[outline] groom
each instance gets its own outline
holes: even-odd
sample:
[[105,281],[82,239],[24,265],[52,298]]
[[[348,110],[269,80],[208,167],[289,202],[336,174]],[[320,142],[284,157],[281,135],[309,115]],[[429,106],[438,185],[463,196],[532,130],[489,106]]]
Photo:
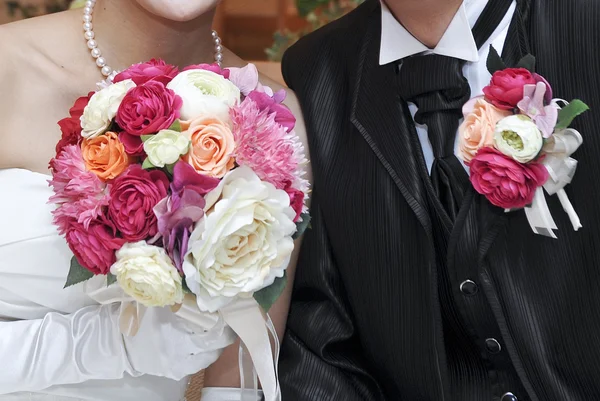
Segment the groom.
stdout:
[[[437,401],[600,401],[600,51],[600,1],[586,0],[368,0],[354,12],[299,41],[285,56],[282,67],[285,79],[301,100],[309,137],[314,180],[312,229],[306,234],[299,264],[280,370],[284,401],[351,401],[374,400]],[[558,240],[533,234],[523,210],[505,213],[474,191],[464,167],[453,154],[461,107],[469,98],[480,95],[490,79],[485,65],[491,44],[512,65],[529,52],[537,57],[537,71],[553,84],[555,98],[584,100],[592,109],[574,123],[585,139],[575,156],[580,166],[567,192],[585,228],[575,232],[555,195],[547,200],[558,227]]]

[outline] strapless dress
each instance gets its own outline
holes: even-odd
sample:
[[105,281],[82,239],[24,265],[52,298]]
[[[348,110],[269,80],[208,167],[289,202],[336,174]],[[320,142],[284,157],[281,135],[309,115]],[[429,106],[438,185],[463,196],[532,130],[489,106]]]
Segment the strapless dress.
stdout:
[[[48,313],[55,312],[68,315],[95,303],[84,293],[81,284],[63,290],[72,255],[64,239],[58,235],[56,228],[52,224],[52,205],[46,204],[52,192],[47,183],[49,176],[25,170],[9,169],[0,171],[0,325],[5,325],[44,318]],[[177,381],[155,376],[144,375],[136,377],[125,375],[119,380],[89,380],[79,384],[53,386],[36,392],[4,394],[0,390],[0,401],[176,401],[183,400],[188,380]],[[0,375],[10,370],[13,358],[31,358],[36,345],[24,343],[22,351],[12,352],[10,358],[0,354]],[[52,334],[37,338],[35,342],[52,341]],[[60,344],[57,344],[57,358],[61,357]],[[86,348],[87,359],[93,351]],[[0,337],[0,345],[9,339]],[[108,344],[98,344],[99,348],[106,348]]]

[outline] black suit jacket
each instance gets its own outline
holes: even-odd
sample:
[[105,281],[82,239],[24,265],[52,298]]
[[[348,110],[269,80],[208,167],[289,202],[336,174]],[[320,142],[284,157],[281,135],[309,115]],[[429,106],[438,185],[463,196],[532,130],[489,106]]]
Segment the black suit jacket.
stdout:
[[[380,38],[380,1],[368,0],[354,12],[299,41],[284,56],[283,71],[287,83],[299,96],[307,126],[314,177],[312,230],[307,231],[298,266],[287,335],[284,340],[280,373],[285,401],[325,401],[392,400],[427,401],[454,400],[449,391],[431,224],[421,181],[416,173],[423,158],[413,131],[403,131],[403,119],[411,118],[395,91],[395,66],[378,66]],[[485,338],[482,330],[494,326],[529,398],[534,401],[600,401],[600,51],[600,0],[533,0],[519,2],[517,14],[526,28],[519,33],[511,27],[505,56],[514,58],[528,46],[537,59],[539,72],[553,84],[555,97],[585,100],[593,110],[576,120],[575,127],[584,135],[584,144],[574,156],[579,162],[578,172],[567,191],[585,227],[576,233],[555,196],[548,201],[559,230],[557,240],[532,234],[523,211],[506,214],[470,190],[450,240],[448,260],[449,277],[460,300],[459,283],[468,278],[479,284],[480,293],[458,305],[469,322],[469,302],[485,302],[491,313],[486,321],[470,321],[469,331],[475,343]]]

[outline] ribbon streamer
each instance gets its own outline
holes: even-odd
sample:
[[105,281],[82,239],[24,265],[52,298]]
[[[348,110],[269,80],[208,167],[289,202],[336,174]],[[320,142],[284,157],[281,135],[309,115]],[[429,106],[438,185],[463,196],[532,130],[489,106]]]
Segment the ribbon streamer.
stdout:
[[568,215],[573,227],[576,232],[582,227],[580,220],[571,203],[564,189],[566,185],[570,184],[576,171],[577,161],[570,156],[583,144],[583,138],[579,132],[569,128],[556,133],[549,138],[543,150],[545,156],[543,163],[549,173],[549,178],[542,188],[537,189],[532,206],[525,209],[526,215],[533,231],[537,234],[557,238],[554,231],[557,227],[550,213],[544,194],[544,190],[551,196],[556,194],[563,208]]
[[[220,314],[231,328],[237,334],[248,351],[261,384],[265,401],[281,401],[281,394],[277,377],[277,365],[279,350],[279,342],[270,318],[265,318],[262,310],[254,298],[240,298],[220,310]],[[276,355],[274,357],[269,334],[274,335]],[[243,371],[239,373],[246,381],[245,374],[246,369],[242,360],[240,367]],[[242,394],[246,394],[246,389],[242,387]]]

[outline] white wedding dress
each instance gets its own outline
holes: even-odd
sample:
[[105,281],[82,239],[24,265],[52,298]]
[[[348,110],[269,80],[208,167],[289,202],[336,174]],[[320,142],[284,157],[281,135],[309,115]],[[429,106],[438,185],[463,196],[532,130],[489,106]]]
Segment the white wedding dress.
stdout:
[[220,320],[207,332],[198,334],[168,311],[158,308],[148,309],[137,336],[131,338],[123,337],[118,330],[118,305],[98,306],[84,294],[81,285],[63,289],[72,253],[51,222],[53,206],[46,204],[52,192],[47,183],[49,176],[19,169],[0,170],[0,401],[178,401],[183,399],[188,380],[186,376],[207,367],[218,358],[221,349],[234,341],[234,333]]

